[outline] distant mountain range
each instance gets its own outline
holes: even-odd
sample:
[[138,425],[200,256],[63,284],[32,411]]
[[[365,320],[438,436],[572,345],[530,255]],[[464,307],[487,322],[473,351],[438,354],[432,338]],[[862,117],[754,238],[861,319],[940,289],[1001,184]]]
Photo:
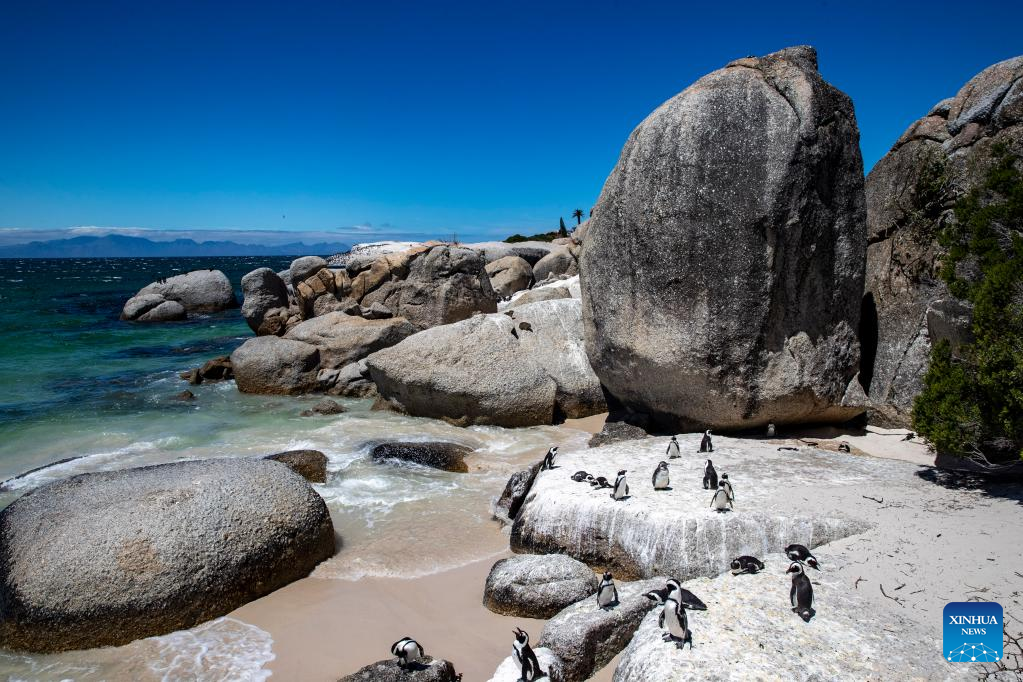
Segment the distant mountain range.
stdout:
[[118,235],[101,236],[83,236],[0,247],[0,258],[79,258],[102,257],[177,257],[200,256],[253,256],[328,255],[349,251],[350,246],[343,243],[323,243],[307,244],[296,242],[277,245],[263,245],[241,244],[230,241],[211,241],[197,242],[191,239],[178,239],[171,241],[154,241],[146,238]]

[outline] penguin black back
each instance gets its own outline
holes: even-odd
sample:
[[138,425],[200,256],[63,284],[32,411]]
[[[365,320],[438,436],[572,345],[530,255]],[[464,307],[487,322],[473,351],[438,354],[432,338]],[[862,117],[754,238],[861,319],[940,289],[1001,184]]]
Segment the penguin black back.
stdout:
[[700,451],[701,453],[706,452],[713,452],[713,447],[711,435],[711,430],[708,429],[703,436],[701,440]]
[[541,470],[550,470],[554,468],[554,462],[558,452],[558,446],[552,446],[545,455],[541,466]]
[[704,489],[716,490],[718,486],[718,476],[711,460],[706,461],[703,483]]
[[817,559],[804,545],[798,544],[791,544],[784,549],[787,557],[792,561],[804,563],[810,566],[816,570],[821,570]]
[[814,599],[812,585],[809,578],[805,574],[803,566],[800,562],[793,562],[786,573],[792,573],[792,584],[790,592],[790,600],[793,612],[800,616],[806,623],[815,615],[815,611],[812,607]]
[[732,560],[730,566],[733,574],[737,575],[745,573],[750,574],[755,574],[764,569],[764,563],[756,557],[747,555],[743,555]]

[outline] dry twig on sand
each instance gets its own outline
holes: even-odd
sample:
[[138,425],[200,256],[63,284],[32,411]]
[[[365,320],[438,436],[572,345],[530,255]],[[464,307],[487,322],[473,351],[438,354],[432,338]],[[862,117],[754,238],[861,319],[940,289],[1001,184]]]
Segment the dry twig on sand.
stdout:
[[874,501],[880,504],[884,503],[883,497],[881,498],[880,499],[865,495],[862,495],[863,498],[866,499]]
[[880,584],[880,590],[883,596],[895,602],[904,608],[903,600],[902,600],[897,597],[886,594],[884,590],[883,584]]

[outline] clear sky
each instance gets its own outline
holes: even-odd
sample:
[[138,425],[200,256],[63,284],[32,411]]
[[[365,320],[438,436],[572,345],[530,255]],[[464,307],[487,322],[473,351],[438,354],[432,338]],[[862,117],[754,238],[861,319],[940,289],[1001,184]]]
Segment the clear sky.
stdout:
[[445,236],[474,239],[556,228],[559,216],[592,206],[628,134],[651,110],[701,76],[733,59],[806,42],[817,47],[822,74],[854,99],[868,170],[909,124],[987,65],[1023,53],[1023,2],[978,0],[969,3],[761,2],[489,2],[224,2],[4,0],[0,5],[0,227],[43,231],[82,225],[170,230],[245,229],[326,233],[349,239]]

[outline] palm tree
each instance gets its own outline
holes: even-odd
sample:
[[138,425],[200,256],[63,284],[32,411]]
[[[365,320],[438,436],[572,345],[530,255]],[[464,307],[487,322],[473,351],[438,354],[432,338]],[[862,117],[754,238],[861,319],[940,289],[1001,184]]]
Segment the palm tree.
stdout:
[[585,213],[580,209],[575,209],[572,214],[572,217],[575,217],[577,220],[577,225],[581,224],[581,219]]

